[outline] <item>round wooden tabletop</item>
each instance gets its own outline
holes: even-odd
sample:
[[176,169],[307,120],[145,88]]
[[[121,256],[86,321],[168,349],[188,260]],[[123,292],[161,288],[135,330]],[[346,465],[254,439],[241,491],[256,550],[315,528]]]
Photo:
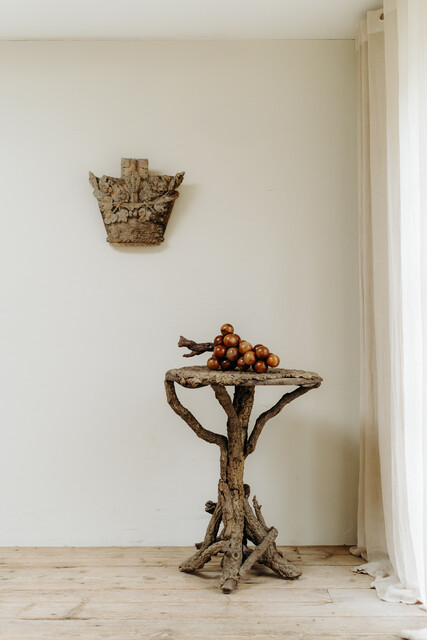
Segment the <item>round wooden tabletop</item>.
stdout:
[[189,366],[168,370],[165,375],[165,380],[177,383],[184,387],[191,388],[196,388],[213,385],[228,386],[284,385],[309,387],[321,385],[322,379],[317,373],[307,371],[286,369],[271,369],[266,373],[257,373],[253,371],[242,371],[238,370],[228,371],[216,371],[208,369],[206,366]]

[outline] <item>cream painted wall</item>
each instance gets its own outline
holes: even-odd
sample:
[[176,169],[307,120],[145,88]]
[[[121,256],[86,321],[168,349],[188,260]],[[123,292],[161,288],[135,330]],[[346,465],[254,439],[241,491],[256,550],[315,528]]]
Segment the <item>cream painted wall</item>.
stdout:
[[[317,370],[325,379],[322,387],[295,402],[267,426],[255,455],[248,460],[247,477],[283,544],[331,544],[355,542],[358,448],[358,319],[355,115],[355,58],[353,41],[254,41],[250,42],[52,42],[0,44],[0,173],[2,181],[1,286],[1,332],[0,545],[135,545],[191,544],[201,537],[207,522],[204,501],[215,498],[218,462],[217,448],[198,440],[165,403],[163,379],[165,369],[185,364],[176,345],[179,334],[202,340],[213,337],[224,320],[232,322],[243,337],[264,342],[281,355],[283,366]],[[153,172],[187,171],[167,232],[167,239],[161,248],[116,249],[108,245],[87,173],[119,175],[121,156],[149,158]],[[223,418],[210,390],[181,391],[185,403],[212,428],[223,429]],[[256,407],[260,412],[277,399],[281,389],[259,389]]]

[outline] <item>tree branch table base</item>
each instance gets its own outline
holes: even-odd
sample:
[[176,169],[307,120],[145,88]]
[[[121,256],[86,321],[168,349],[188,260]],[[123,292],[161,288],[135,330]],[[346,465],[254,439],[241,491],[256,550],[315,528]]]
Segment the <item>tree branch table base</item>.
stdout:
[[[243,578],[256,562],[267,566],[284,579],[293,579],[301,576],[301,571],[290,563],[277,548],[275,542],[278,532],[276,528],[267,526],[255,495],[252,502],[253,508],[249,502],[250,488],[243,481],[245,458],[255,450],[258,439],[267,421],[274,417],[288,404],[310,390],[320,386],[322,378],[315,373],[296,370],[275,369],[263,374],[239,371],[212,371],[202,365],[169,370],[165,377],[166,394],[169,405],[201,439],[220,447],[220,476],[217,502],[206,502],[206,509],[211,515],[204,540],[196,545],[196,552],[179,566],[181,571],[190,572],[200,570],[214,556],[222,552],[222,573],[220,584],[223,593],[229,593],[237,588],[239,580]],[[176,394],[175,383],[188,388],[211,386],[227,417],[227,436],[215,433],[203,427],[189,410],[182,405]],[[254,400],[255,388],[259,385],[276,385],[297,386],[295,390],[285,393],[276,404],[257,418],[250,434],[248,428]],[[234,386],[234,395],[232,400],[225,386]]]

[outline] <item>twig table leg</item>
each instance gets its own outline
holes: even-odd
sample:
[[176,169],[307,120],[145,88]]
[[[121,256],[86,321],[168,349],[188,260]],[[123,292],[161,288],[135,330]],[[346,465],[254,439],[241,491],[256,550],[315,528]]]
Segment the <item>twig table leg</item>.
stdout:
[[[301,576],[301,571],[286,560],[276,546],[277,530],[273,527],[269,528],[266,524],[255,496],[253,499],[254,510],[248,502],[250,490],[244,483],[244,464],[246,457],[255,450],[259,437],[267,421],[276,415],[290,402],[311,389],[319,386],[321,379],[317,376],[316,380],[287,393],[269,410],[259,416],[249,437],[248,427],[254,399],[255,384],[247,385],[235,384],[234,396],[232,400],[223,384],[219,384],[214,380],[210,382],[216,397],[225,412],[227,419],[227,436],[220,435],[204,428],[193,415],[181,403],[177,397],[173,379],[169,379],[167,374],[165,384],[168,403],[171,407],[190,427],[199,437],[210,443],[216,444],[220,449],[220,477],[217,503],[206,502],[206,510],[212,514],[203,542],[196,545],[197,551],[180,566],[180,571],[189,572],[200,570],[215,554],[223,553],[222,570],[220,585],[224,593],[229,593],[237,588],[239,580],[243,578],[256,562],[266,565],[281,577],[287,579],[293,579]],[[195,367],[187,367],[175,371],[181,372],[187,369],[199,369]],[[255,546],[250,548],[246,545],[249,539]],[[224,529],[218,534],[222,523]]]

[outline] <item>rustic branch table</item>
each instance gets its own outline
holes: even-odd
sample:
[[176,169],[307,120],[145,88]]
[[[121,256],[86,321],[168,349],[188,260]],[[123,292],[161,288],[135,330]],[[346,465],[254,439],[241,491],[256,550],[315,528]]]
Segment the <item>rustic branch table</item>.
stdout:
[[[165,384],[168,403],[198,436],[207,442],[217,444],[220,450],[220,477],[218,489],[218,502],[206,502],[206,511],[212,514],[203,542],[196,544],[197,551],[180,566],[180,571],[189,572],[199,570],[216,554],[223,552],[221,584],[222,591],[227,594],[237,588],[239,582],[256,562],[266,565],[283,578],[292,579],[301,576],[301,571],[290,563],[277,548],[275,542],[278,532],[274,527],[267,527],[261,509],[254,495],[253,510],[248,501],[250,489],[243,480],[245,458],[255,450],[258,439],[267,421],[277,415],[287,404],[311,390],[320,386],[322,379],[317,373],[295,370],[275,369],[263,374],[247,371],[213,371],[203,366],[190,366],[166,371]],[[210,385],[227,418],[227,436],[215,433],[203,427],[188,409],[182,405],[176,394],[175,383],[194,389]],[[257,418],[250,434],[248,428],[256,385],[270,385],[297,386],[295,390],[285,393],[276,404]],[[233,401],[225,387],[235,386]],[[221,522],[224,528],[219,534]],[[248,547],[248,541],[256,546]]]

